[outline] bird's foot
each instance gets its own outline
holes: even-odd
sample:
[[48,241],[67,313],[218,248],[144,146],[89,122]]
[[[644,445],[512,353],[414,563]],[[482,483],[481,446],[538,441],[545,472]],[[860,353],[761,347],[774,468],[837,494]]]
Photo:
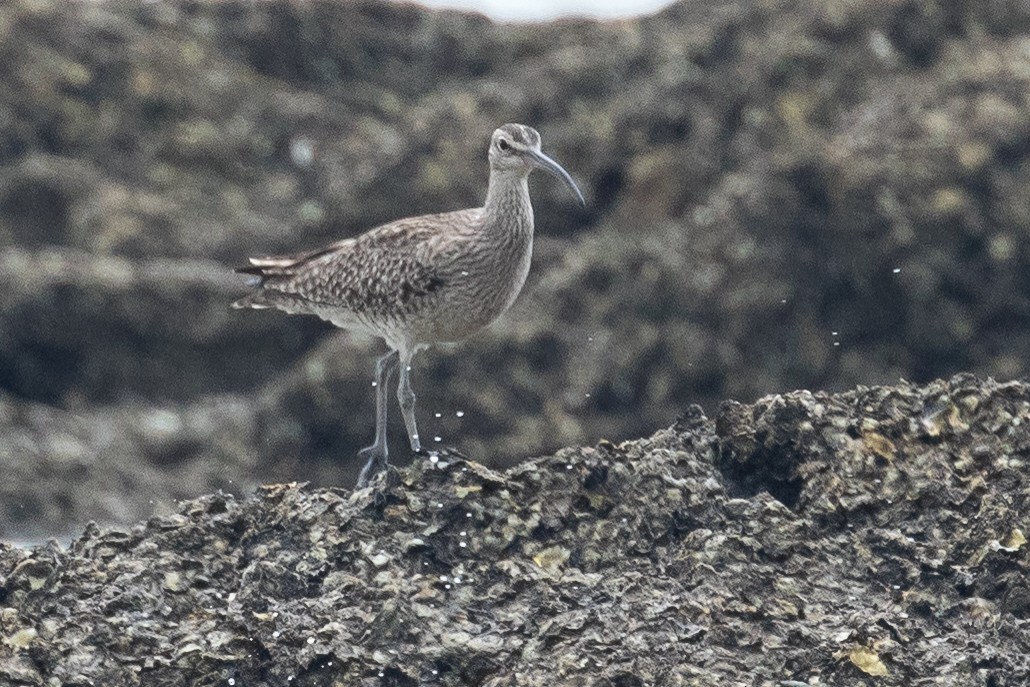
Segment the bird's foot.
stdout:
[[385,447],[374,445],[361,449],[358,453],[358,458],[366,461],[359,475],[356,488],[360,489],[369,486],[374,477],[381,472],[385,471],[388,466],[388,456]]

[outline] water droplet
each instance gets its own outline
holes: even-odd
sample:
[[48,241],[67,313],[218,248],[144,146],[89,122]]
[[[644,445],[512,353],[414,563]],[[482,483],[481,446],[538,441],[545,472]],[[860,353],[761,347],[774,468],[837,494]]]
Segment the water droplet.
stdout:
[[457,410],[459,411],[456,411],[456,417],[460,418],[465,416],[465,412],[461,410]]
[[449,590],[453,587],[452,586],[451,584],[445,584],[445,589]]
[[446,575],[440,575],[439,578],[441,582],[447,582],[448,580],[448,576]]
[[429,455],[429,459],[431,463],[435,464],[439,462],[439,457],[437,454],[433,453]]
[[378,386],[377,382],[375,381],[374,380],[371,384],[371,385],[373,388]]
[[236,683],[234,678],[230,678],[228,679],[228,683],[230,686],[234,686]]
[[439,672],[435,669],[434,669],[430,672],[434,675],[437,675],[438,673]]
[[832,344],[836,347],[838,347],[840,346],[840,342],[835,342]]
[[587,342],[592,342],[594,340],[592,336],[589,336],[587,340],[589,341]]
[[310,637],[307,639],[307,643],[310,645],[315,643],[315,639],[314,637]]
[[832,331],[831,334],[833,336],[838,336],[838,331]]
[[281,635],[280,631],[276,630],[277,631],[273,631],[272,636],[273,638],[277,638]]
[[566,468],[568,469],[566,470],[571,470],[573,469],[573,465],[571,464],[567,464]]
[[437,505],[438,509],[442,509],[443,508],[443,504],[442,503],[438,503]]
[[437,442],[441,442],[442,440],[443,439],[439,436],[434,436],[434,441]]
[[894,268],[893,271],[894,274],[896,274],[900,273],[901,269],[902,268]]
[[468,276],[469,274],[468,272],[463,270],[462,272],[461,270],[461,276]]
[[470,518],[472,517],[472,513],[471,512],[467,512],[466,514],[466,518]]
[[442,414],[440,412],[436,412],[435,414],[434,412],[434,417],[438,418],[442,417]]
[[467,531],[461,531],[460,534],[460,536],[464,537],[467,536]]
[[467,547],[467,543],[463,541],[459,543],[459,547],[461,548],[465,548]]
[[407,367],[406,365],[406,371],[410,372],[412,368],[409,364]]
[[585,398],[590,398],[591,394],[589,393],[585,393]]
[[383,676],[384,678],[384,672],[381,671],[377,673],[378,677],[382,678]]
[[459,584],[462,582],[462,578],[459,576],[455,576],[457,577],[454,577],[453,581],[455,584]]

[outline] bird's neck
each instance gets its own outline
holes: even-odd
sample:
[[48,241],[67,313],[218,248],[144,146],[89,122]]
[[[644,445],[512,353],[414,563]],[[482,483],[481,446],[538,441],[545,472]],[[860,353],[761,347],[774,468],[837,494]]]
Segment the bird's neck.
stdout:
[[490,177],[484,211],[487,226],[497,227],[503,232],[522,233],[527,232],[532,233],[533,225],[533,216],[528,187],[528,174],[505,171],[494,171]]

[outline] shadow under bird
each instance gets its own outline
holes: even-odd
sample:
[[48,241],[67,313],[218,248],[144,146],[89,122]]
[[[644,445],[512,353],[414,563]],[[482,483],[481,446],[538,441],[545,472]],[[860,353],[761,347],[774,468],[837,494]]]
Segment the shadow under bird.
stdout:
[[236,271],[258,276],[257,290],[232,304],[236,308],[273,308],[292,314],[313,314],[339,327],[382,337],[392,351],[378,359],[375,366],[376,426],[374,443],[358,453],[366,461],[357,484],[362,487],[389,464],[386,434],[389,380],[399,366],[397,396],[412,451],[421,451],[410,373],[413,355],[431,344],[461,340],[495,320],[513,304],[526,279],[531,263],[534,222],[527,177],[534,168],[546,170],[564,182],[584,206],[582,194],[567,171],[540,150],[540,136],[534,128],[519,124],[505,124],[493,132],[489,148],[490,179],[483,207],[401,219],[374,228],[357,237],[346,239],[314,251],[284,256],[250,258],[251,265]]

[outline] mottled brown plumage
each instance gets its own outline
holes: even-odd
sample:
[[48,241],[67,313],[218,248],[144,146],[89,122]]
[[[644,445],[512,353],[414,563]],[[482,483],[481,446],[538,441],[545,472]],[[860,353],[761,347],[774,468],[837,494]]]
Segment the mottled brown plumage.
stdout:
[[420,451],[409,373],[412,356],[420,349],[434,343],[460,340],[493,321],[513,304],[527,277],[532,252],[533,216],[527,181],[533,167],[545,168],[566,182],[582,202],[582,196],[565,170],[539,151],[540,135],[530,127],[508,123],[494,132],[489,150],[490,178],[486,202],[479,208],[401,219],[375,228],[355,238],[346,239],[317,250],[293,255],[250,259],[251,265],[238,271],[259,277],[258,290],[232,304],[238,308],[275,308],[291,314],[314,314],[340,327],[382,337],[393,351],[379,360],[376,367],[377,423],[375,443],[361,452],[368,459],[358,485],[363,485],[387,463],[385,388],[394,367],[400,362],[398,396],[413,451]]

